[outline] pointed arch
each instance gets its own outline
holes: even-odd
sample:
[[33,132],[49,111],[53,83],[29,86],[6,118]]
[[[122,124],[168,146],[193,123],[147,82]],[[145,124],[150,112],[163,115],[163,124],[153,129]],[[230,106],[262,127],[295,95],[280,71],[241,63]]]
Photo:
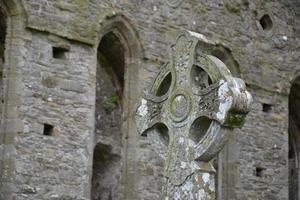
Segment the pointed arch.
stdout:
[[300,77],[298,76],[293,82],[290,90],[289,99],[289,126],[288,130],[289,150],[288,156],[289,174],[289,200],[295,200],[299,198],[300,197],[300,193],[299,188],[300,184],[299,179],[300,181],[299,164],[300,142],[300,116],[299,112],[300,108]]
[[[103,198],[110,197],[114,199],[118,198],[123,199],[133,199],[136,194],[132,187],[135,180],[134,174],[128,173],[129,171],[134,172],[135,162],[136,157],[134,148],[132,148],[137,142],[138,135],[135,128],[131,115],[134,105],[136,101],[139,89],[136,83],[143,54],[139,38],[133,27],[127,18],[121,14],[112,14],[112,16],[106,18],[102,24],[97,41],[97,50],[96,84],[94,146],[95,144],[93,159],[93,168],[91,176],[91,195],[92,199],[99,198],[99,194],[95,191],[103,190],[116,192],[119,190],[119,194],[115,194],[111,192],[102,193]],[[109,123],[102,123],[98,116],[103,116],[108,118],[112,118],[119,119],[117,125],[112,132]],[[115,142],[108,144],[105,143],[110,140]],[[99,167],[99,163],[106,163],[106,164]],[[97,176],[100,172],[104,176]]]
[[12,200],[14,198],[15,158],[14,147],[15,149],[14,139],[17,133],[22,130],[22,124],[18,117],[18,112],[17,110],[20,106],[20,91],[19,89],[21,86],[18,69],[20,62],[22,48],[22,44],[18,38],[23,34],[25,20],[24,15],[23,6],[21,0],[12,0],[10,1],[0,0],[1,15],[0,30],[1,43],[0,47],[1,61],[0,63],[1,67],[1,79],[0,83],[1,93],[1,113],[0,136],[0,199]]

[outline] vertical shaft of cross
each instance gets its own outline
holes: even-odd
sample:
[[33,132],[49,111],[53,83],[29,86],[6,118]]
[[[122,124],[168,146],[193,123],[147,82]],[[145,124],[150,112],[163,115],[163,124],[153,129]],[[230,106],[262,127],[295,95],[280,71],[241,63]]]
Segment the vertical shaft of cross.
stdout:
[[198,200],[216,200],[216,190],[215,186],[216,180],[216,171],[212,167],[210,163],[203,162],[198,165],[199,168],[194,171],[185,181],[185,182],[179,186],[181,187],[172,185],[168,179],[165,180],[162,197],[162,199],[167,200],[180,200],[184,199],[193,200],[193,199]]

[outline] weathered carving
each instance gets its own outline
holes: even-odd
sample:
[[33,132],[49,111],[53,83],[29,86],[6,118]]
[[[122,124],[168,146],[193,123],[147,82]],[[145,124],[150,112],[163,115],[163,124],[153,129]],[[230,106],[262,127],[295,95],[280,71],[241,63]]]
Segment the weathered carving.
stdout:
[[[204,50],[201,49],[203,43],[209,44],[213,44],[202,35],[191,32],[181,32],[178,36],[175,43],[171,47],[171,60],[162,69],[154,81],[151,88],[144,94],[136,111],[136,116],[137,128],[141,134],[147,134],[151,135],[153,145],[160,155],[165,158],[165,168],[164,175],[166,179],[164,186],[164,197],[171,199],[214,199],[214,171],[209,162],[222,148],[226,142],[229,134],[233,127],[238,127],[243,124],[245,117],[249,110],[252,99],[250,93],[246,90],[244,82],[241,79],[232,77],[231,73],[221,61],[212,55],[206,55]],[[164,129],[157,128],[157,124],[164,125]],[[155,140],[164,140],[161,142]],[[165,140],[166,136],[169,140]]]

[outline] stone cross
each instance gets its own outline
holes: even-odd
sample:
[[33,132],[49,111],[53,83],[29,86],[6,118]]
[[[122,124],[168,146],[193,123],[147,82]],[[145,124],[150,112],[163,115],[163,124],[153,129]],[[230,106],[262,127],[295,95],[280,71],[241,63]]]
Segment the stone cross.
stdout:
[[151,86],[144,94],[140,102],[137,107],[135,117],[138,130],[142,134],[147,134],[154,148],[157,152],[165,161],[163,193],[163,199],[181,200],[186,199],[190,200],[197,199],[210,200],[215,198],[215,171],[209,161],[222,149],[226,142],[229,134],[233,128],[242,126],[245,118],[250,109],[252,98],[250,94],[246,89],[243,80],[233,77],[223,62],[217,58],[209,54],[209,48],[215,44],[207,39],[202,35],[197,33],[186,31],[181,31],[178,35],[175,42],[170,49],[170,61],[164,66],[156,77]]

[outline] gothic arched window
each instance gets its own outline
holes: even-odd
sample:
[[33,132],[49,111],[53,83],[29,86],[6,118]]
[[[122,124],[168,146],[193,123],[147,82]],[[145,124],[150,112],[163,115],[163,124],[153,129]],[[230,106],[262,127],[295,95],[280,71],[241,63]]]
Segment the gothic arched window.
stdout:
[[298,77],[293,83],[290,91],[289,98],[289,127],[288,131],[289,137],[289,151],[288,155],[289,163],[288,162],[289,168],[289,200],[297,200],[299,196],[299,158],[298,158],[300,147],[300,111],[300,77]]

